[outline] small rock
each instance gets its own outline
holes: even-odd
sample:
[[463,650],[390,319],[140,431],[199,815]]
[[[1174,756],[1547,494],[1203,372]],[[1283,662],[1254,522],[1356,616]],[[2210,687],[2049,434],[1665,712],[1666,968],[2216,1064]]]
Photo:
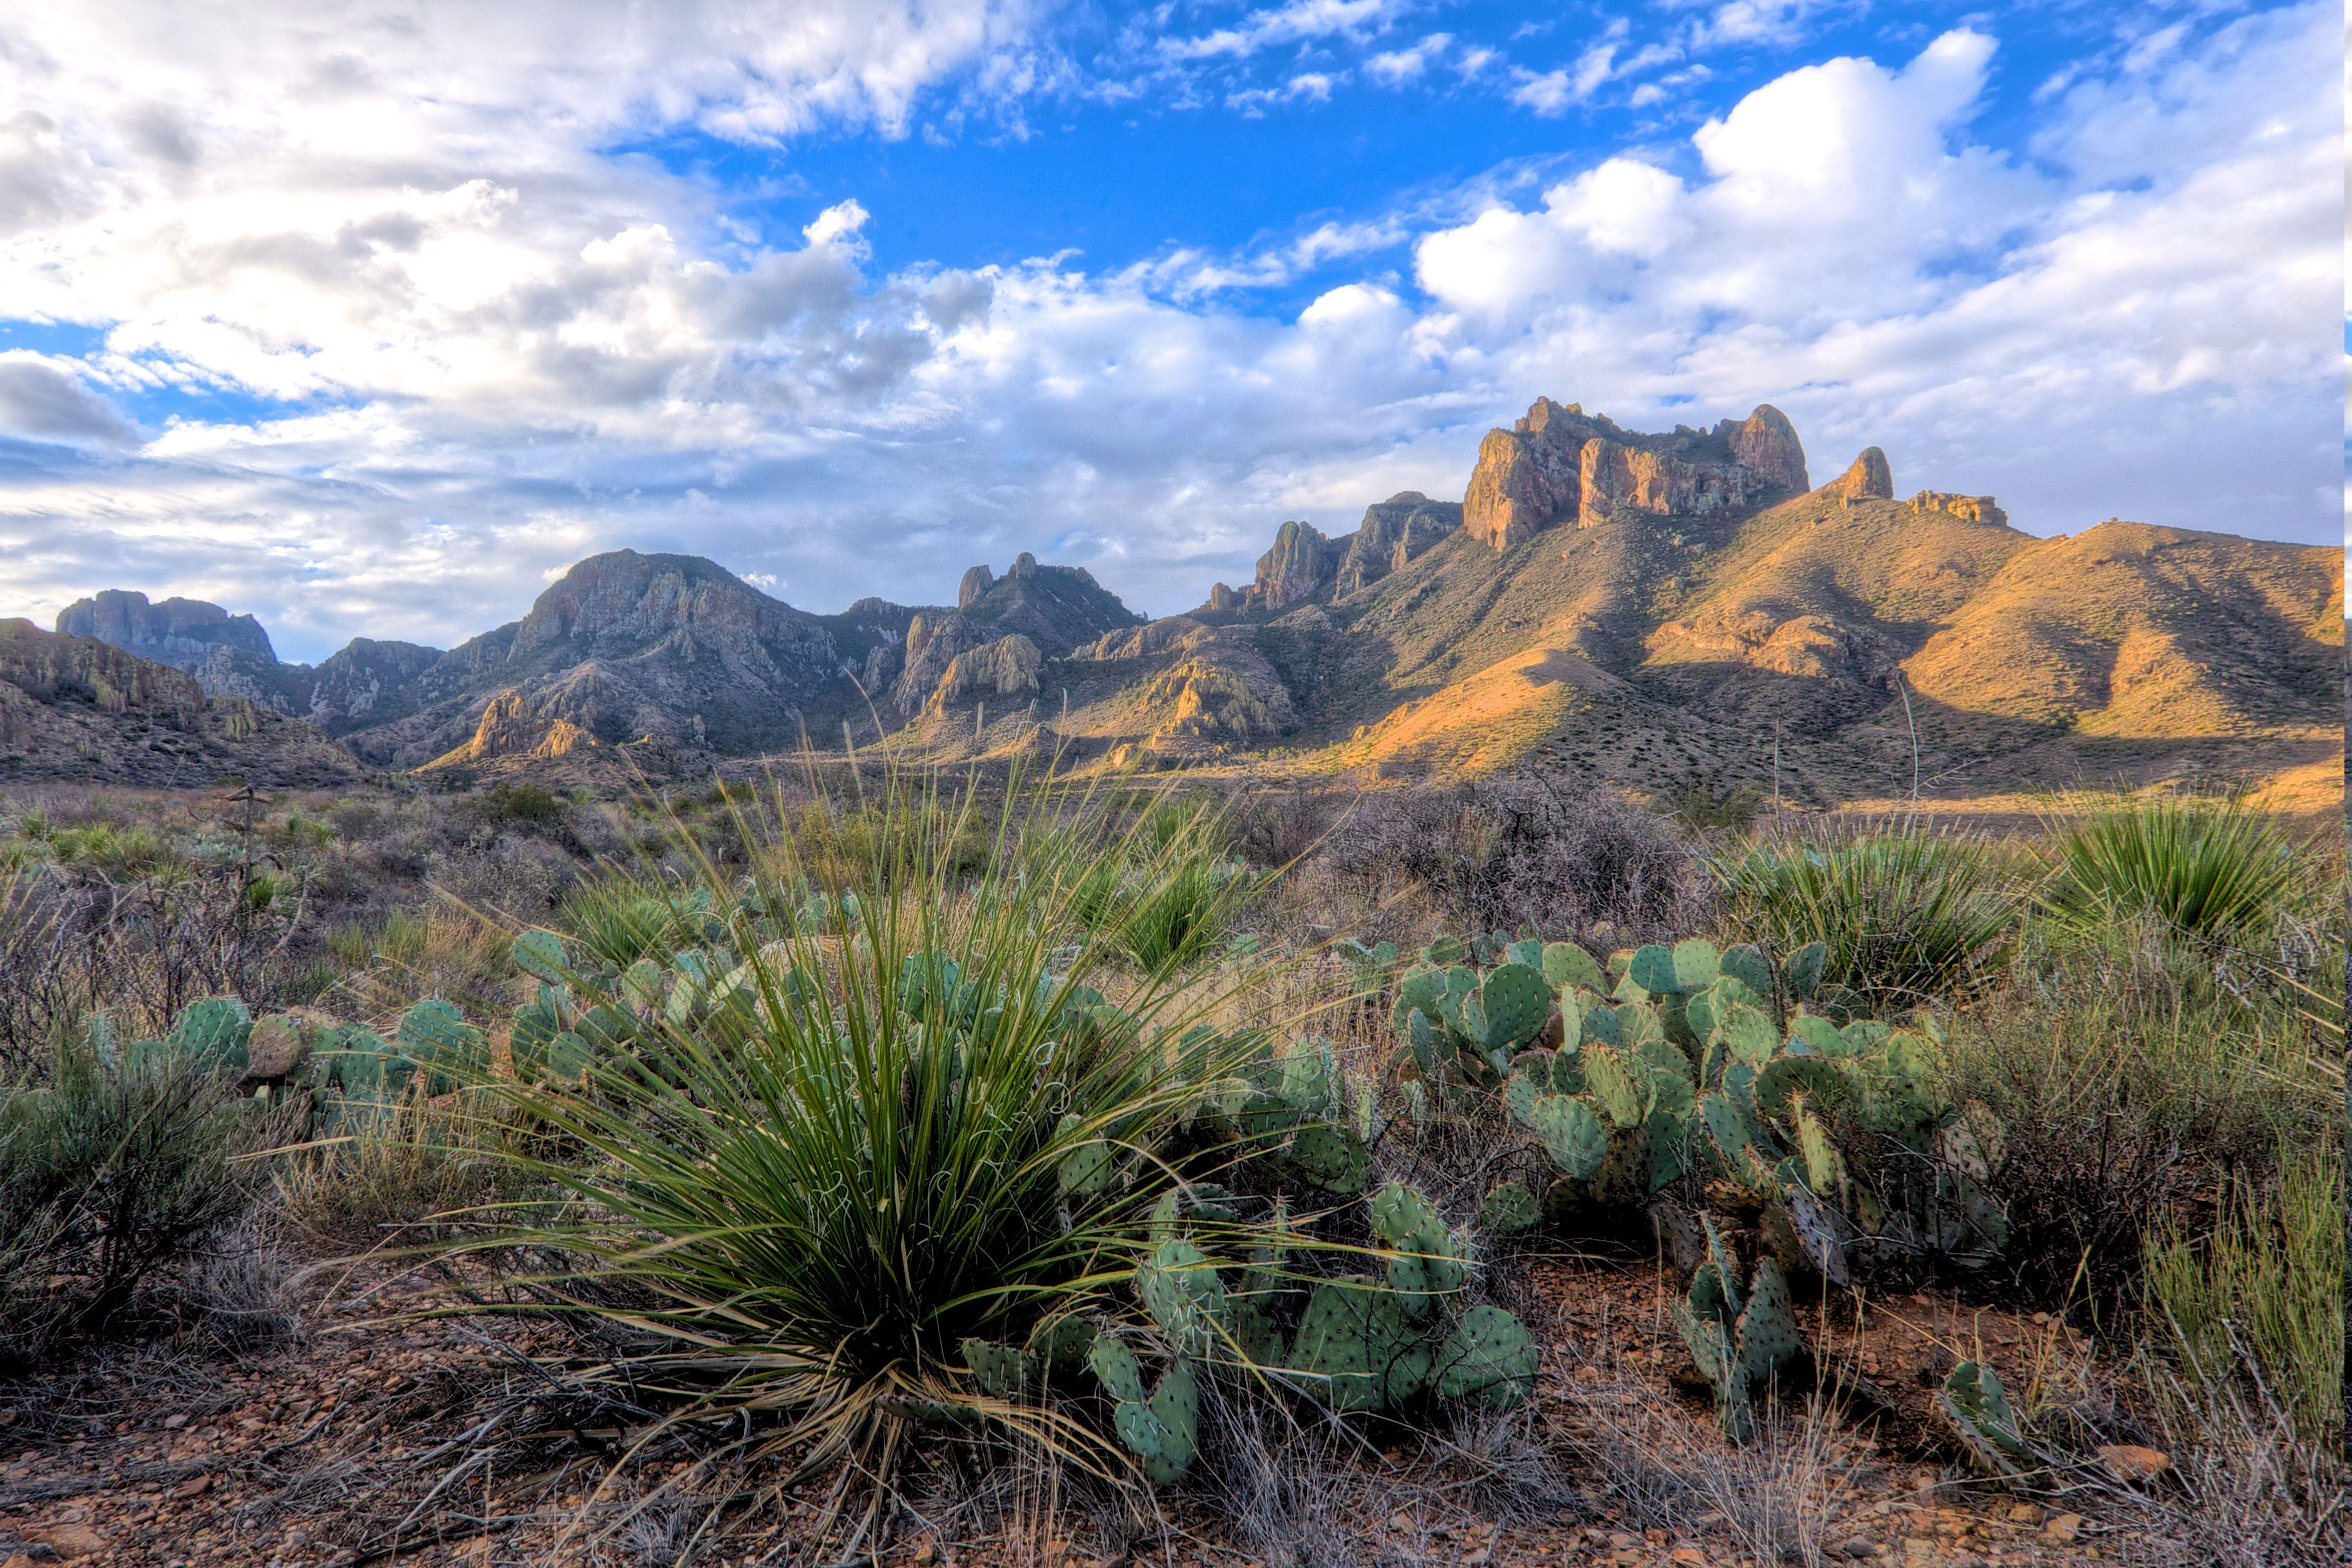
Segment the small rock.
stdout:
[[1609,1544],[1617,1551],[1633,1551],[1641,1547],[1643,1543],[1639,1538],[1623,1531],[1618,1531],[1609,1534]]
[[175,1413],[164,1418],[163,1425],[165,1429],[177,1430],[185,1426],[188,1418],[184,1413]]
[[1703,1552],[1695,1546],[1685,1545],[1675,1548],[1669,1556],[1672,1563],[1692,1565],[1692,1568],[1706,1568],[1706,1559]]
[[169,1496],[175,1500],[184,1500],[201,1495],[209,1489],[212,1483],[212,1477],[208,1475],[198,1475],[183,1481],[170,1490]]
[[1863,1561],[1875,1554],[1876,1543],[1865,1537],[1853,1537],[1832,1548],[1832,1553],[1849,1561]]
[[1933,1562],[1937,1552],[1937,1543],[1930,1539],[1916,1537],[1904,1539],[1902,1549],[1906,1562],[1909,1563],[1924,1563]]
[[916,1551],[911,1561],[919,1565],[928,1565],[936,1560],[938,1554],[936,1546],[931,1542],[926,1542]]
[[2083,1516],[2075,1513],[2063,1513],[2051,1518],[2042,1527],[2042,1533],[2046,1538],[2057,1542],[2074,1542],[2077,1537],[2084,1521]]
[[2013,1505],[2009,1509],[2007,1516],[2011,1521],[2024,1523],[2034,1523],[2041,1518],[2041,1510],[2036,1505],[2021,1502]]
[[57,1552],[60,1558],[69,1562],[80,1558],[93,1556],[104,1552],[107,1546],[104,1538],[89,1527],[80,1524],[63,1524],[39,1533],[37,1537]]
[[2170,1468],[2169,1455],[2155,1448],[2136,1445],[2107,1445],[2097,1447],[2096,1453],[2116,1479],[2127,1482],[2151,1480]]

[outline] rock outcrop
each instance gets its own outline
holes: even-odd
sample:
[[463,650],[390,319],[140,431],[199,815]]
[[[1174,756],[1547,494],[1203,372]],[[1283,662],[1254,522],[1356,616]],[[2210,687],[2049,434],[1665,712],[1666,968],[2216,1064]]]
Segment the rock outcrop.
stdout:
[[0,779],[119,783],[144,786],[209,785],[232,773],[268,788],[324,786],[358,779],[362,770],[313,726],[289,720],[242,695],[208,696],[193,675],[91,637],[45,633],[26,619],[0,620]]
[[1761,405],[1745,421],[1722,420],[1711,432],[1683,426],[1665,436],[1630,431],[1603,417],[1541,397],[1511,430],[1491,430],[1483,441],[1463,506],[1463,529],[1498,552],[1508,550],[1546,529],[1571,520],[1577,527],[1597,527],[1624,515],[1709,515],[1759,505],[1804,489],[1804,458],[1794,430],[1779,410]]
[[[1062,657],[1109,632],[1133,626],[1142,620],[1080,568],[1045,565],[1024,552],[1000,579],[982,565],[964,574],[958,608],[911,611],[890,696],[898,713],[909,718],[930,710],[952,667],[966,655],[1017,634],[1042,658]],[[1002,650],[992,658],[1001,662],[1007,655]]]
[[[1990,496],[1975,496],[1922,490],[1905,504],[1913,512],[1939,511],[1971,521],[2006,527],[2008,521],[2006,513]],[[1891,482],[1887,494],[1892,494]]]
[[957,655],[949,664],[926,704],[926,711],[934,715],[975,702],[1024,701],[1038,696],[1044,656],[1034,641],[1015,632]]
[[1892,500],[1894,493],[1891,468],[1882,448],[1872,447],[1862,451],[1843,475],[1827,488],[1848,503],[1869,500]]
[[1356,532],[1338,542],[1344,548],[1335,574],[1336,592],[1344,595],[1397,571],[1461,526],[1464,509],[1460,503],[1433,501],[1417,491],[1404,491],[1369,507]]
[[1278,612],[1310,598],[1331,579],[1341,552],[1330,539],[1305,521],[1292,521],[1280,524],[1273,548],[1258,561],[1255,581],[1244,596],[1250,608]]

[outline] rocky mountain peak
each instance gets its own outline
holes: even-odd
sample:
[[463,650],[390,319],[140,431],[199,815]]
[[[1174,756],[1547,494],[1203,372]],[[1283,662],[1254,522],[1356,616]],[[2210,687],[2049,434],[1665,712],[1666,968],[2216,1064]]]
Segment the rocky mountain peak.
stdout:
[[218,604],[176,597],[152,604],[144,593],[108,589],[69,605],[56,617],[55,631],[59,635],[90,637],[145,658],[186,670],[207,660],[216,650],[227,649],[271,665],[278,662],[268,636],[252,615],[231,616]]
[[1872,447],[1862,451],[1843,475],[1827,488],[1849,503],[1865,500],[1892,500],[1894,495],[1891,468],[1882,448]]
[[1511,430],[1492,429],[1484,439],[1463,505],[1463,528],[1500,552],[1562,521],[1592,528],[1626,515],[1703,515],[1753,506],[1806,488],[1804,457],[1792,425],[1775,408],[1761,405],[1744,421],[1723,420],[1710,431],[1683,426],[1669,434],[1653,435],[1627,430],[1607,418],[1543,396]]

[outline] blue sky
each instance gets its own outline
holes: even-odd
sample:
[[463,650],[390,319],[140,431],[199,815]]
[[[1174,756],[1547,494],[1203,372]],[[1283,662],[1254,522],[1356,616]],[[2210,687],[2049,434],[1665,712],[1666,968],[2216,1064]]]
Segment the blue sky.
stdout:
[[186,593],[261,615],[287,657],[319,658],[354,634],[450,643],[512,616],[573,559],[618,545],[706,552],[803,607],[949,598],[964,566],[1024,551],[1081,564],[1148,612],[1179,611],[1248,571],[1284,517],[1344,531],[1369,502],[1402,488],[1458,496],[1481,433],[1547,394],[1649,427],[1783,406],[1825,480],[1866,443],[1888,449],[1899,486],[1993,492],[2029,531],[2069,533],[2110,516],[2327,542],[2342,525],[2342,14],[2316,6],[1860,5],[1733,0],[1637,7],[1354,0],[1118,6],[970,0],[665,7],[658,29],[626,5],[242,4],[192,26],[185,7],[100,0],[0,16],[0,610],[40,617],[100,586]]

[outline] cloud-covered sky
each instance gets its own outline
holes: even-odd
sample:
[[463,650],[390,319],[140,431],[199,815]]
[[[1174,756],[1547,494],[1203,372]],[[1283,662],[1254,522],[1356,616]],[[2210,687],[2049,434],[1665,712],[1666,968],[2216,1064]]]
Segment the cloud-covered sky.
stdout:
[[619,545],[705,552],[798,605],[830,611],[862,595],[950,601],[963,567],[1022,552],[1085,566],[1141,609],[1166,614],[1239,578],[1287,516],[1339,531],[1393,490],[1459,496],[1481,433],[1548,394],[1649,428],[1783,407],[1824,480],[1869,443],[1887,448],[1899,486],[1993,493],[2029,531],[2070,533],[2109,516],[2326,542],[2343,528],[2344,15],[2337,5],[1840,5],[1807,0],[1506,5],[1473,0],[82,0],[0,9],[0,611],[39,617],[101,586],[201,596],[262,616],[285,657],[317,658],[356,634],[448,644],[514,616],[572,560]]

